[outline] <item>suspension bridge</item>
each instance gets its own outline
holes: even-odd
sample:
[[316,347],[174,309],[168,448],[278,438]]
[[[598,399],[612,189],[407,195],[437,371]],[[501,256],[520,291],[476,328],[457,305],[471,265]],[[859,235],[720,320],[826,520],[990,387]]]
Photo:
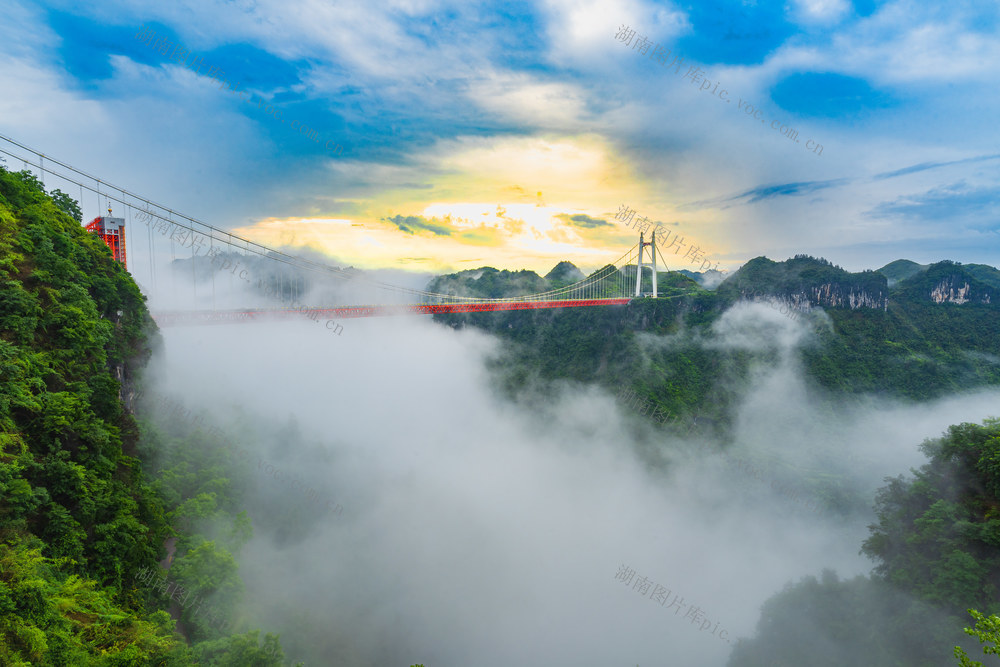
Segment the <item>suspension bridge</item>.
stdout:
[[[0,134],[0,152],[38,172],[41,182],[54,182],[72,192],[79,187],[81,209],[84,205],[84,191],[96,196],[98,211],[107,207],[108,215],[94,218],[85,228],[103,239],[116,259],[125,266],[150,300],[151,313],[159,326],[186,324],[212,324],[307,317],[341,319],[387,315],[453,313],[598,306],[626,304],[636,297],[658,296],[655,231],[648,242],[640,232],[640,241],[621,257],[573,283],[543,292],[499,298],[485,298],[395,285],[376,280],[356,269],[335,267],[324,262],[271,248],[184,214],[87,173]],[[306,296],[327,305],[306,306],[298,301]],[[264,307],[246,308],[246,301],[259,301],[266,296]],[[199,310],[191,309],[190,303],[206,304]]]

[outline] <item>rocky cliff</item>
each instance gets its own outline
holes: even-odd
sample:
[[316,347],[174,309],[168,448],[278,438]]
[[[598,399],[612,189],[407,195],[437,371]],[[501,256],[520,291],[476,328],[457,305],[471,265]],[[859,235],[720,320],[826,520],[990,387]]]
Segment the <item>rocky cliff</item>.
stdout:
[[889,293],[886,276],[870,271],[850,273],[823,259],[800,255],[782,262],[775,262],[761,256],[750,261],[719,287],[718,293],[736,298],[745,298],[749,294],[769,294],[789,301],[798,307],[815,306],[827,308],[868,309],[887,309]]
[[989,274],[984,274],[984,269],[989,268],[978,265],[965,265],[949,261],[932,264],[926,271],[901,281],[893,291],[893,298],[928,304],[951,304],[961,306],[1000,306],[1000,287],[992,283]]

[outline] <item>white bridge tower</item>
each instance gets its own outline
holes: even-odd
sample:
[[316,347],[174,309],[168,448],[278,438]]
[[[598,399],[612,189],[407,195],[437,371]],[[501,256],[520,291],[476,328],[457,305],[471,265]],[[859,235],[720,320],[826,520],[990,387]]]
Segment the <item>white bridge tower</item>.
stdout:
[[655,249],[655,231],[652,231],[651,242],[644,242],[643,232],[640,232],[640,238],[637,268],[635,297],[641,296],[641,288],[643,261],[643,251],[646,246],[650,247],[652,278],[652,282],[653,298],[658,297],[657,280],[656,247]]

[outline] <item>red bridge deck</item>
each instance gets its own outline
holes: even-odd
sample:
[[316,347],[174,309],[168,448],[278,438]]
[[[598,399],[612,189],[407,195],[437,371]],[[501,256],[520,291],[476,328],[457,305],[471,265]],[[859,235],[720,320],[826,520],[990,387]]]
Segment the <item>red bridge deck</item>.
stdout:
[[341,319],[408,314],[424,314],[478,312],[592,306],[629,304],[632,298],[517,302],[496,302],[453,304],[373,305],[324,308],[237,310],[233,311],[178,311],[153,313],[153,318],[159,326],[191,324],[219,324],[261,320],[280,320],[315,315],[312,319]]

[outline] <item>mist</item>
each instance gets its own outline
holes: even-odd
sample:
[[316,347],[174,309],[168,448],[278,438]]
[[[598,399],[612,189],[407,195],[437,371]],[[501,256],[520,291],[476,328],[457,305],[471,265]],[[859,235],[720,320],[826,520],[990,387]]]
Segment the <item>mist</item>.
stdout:
[[[238,556],[245,584],[244,625],[280,632],[287,659],[308,664],[457,666],[725,664],[736,639],[752,636],[761,604],[788,583],[831,567],[842,579],[870,571],[872,563],[858,553],[873,518],[870,499],[885,477],[906,473],[925,461],[917,446],[955,423],[981,420],[995,411],[1000,391],[983,391],[923,404],[871,399],[844,401],[821,411],[796,361],[796,349],[816,343],[813,329],[824,325],[821,311],[794,321],[761,303],[730,308],[698,342],[710,349],[750,349],[767,353],[743,391],[730,442],[657,428],[620,405],[612,394],[593,386],[564,383],[537,405],[514,404],[499,393],[485,363],[502,353],[502,342],[475,329],[454,330],[421,316],[347,320],[341,337],[308,320],[240,325],[164,328],[164,345],[146,372],[146,383],[208,413],[213,421],[239,434],[256,482],[247,492],[256,535]],[[864,501],[835,504],[809,495],[805,477],[828,471],[849,475],[843,495]],[[675,344],[671,337],[643,336],[647,347]],[[658,585],[671,591],[663,605],[651,597]],[[307,481],[298,486],[282,481],[287,474]],[[639,576],[651,582],[648,591],[636,586]],[[667,607],[677,595],[686,607]],[[282,473],[265,474],[263,462]],[[685,617],[693,605],[702,615]],[[635,571],[627,584],[623,568]]]

